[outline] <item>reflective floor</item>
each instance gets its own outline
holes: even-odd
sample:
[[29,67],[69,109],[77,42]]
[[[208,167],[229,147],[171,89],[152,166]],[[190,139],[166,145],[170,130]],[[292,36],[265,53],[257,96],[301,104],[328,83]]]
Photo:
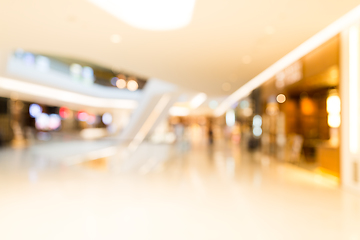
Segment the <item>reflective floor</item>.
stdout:
[[144,144],[133,154],[109,142],[46,143],[26,150],[1,149],[0,157],[0,239],[74,239],[78,240],[101,239],[152,239],[156,240],[169,239],[181,239],[228,240],[232,239],[301,240],[319,239],[350,240],[360,239],[360,196],[340,189],[332,180],[292,165],[269,159],[256,152],[251,153],[234,146],[220,144],[210,148],[203,146],[190,148],[185,145],[160,145]]

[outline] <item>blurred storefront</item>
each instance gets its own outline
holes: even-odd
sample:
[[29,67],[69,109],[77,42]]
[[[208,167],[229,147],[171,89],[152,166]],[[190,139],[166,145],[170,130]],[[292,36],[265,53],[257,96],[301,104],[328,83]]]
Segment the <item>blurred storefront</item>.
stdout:
[[188,145],[194,147],[207,145],[219,140],[223,138],[223,122],[219,122],[219,121],[208,116],[200,115],[202,116],[171,116],[169,119],[170,130],[175,134],[176,140],[177,142],[182,141],[187,142]]
[[280,160],[292,162],[311,170],[321,171],[340,178],[339,132],[340,118],[339,74],[340,37],[336,36],[318,48],[280,72],[260,87],[261,91],[261,100],[263,104],[262,115],[262,135],[261,140],[263,152]]
[[126,111],[115,110],[106,112],[88,108],[80,109],[71,109],[65,106],[57,106],[24,101],[14,98],[0,98],[0,146],[11,146],[17,148],[21,148],[41,142],[53,140],[57,141],[78,140],[78,139],[91,140],[113,135],[119,132],[127,123],[130,116],[130,112]]

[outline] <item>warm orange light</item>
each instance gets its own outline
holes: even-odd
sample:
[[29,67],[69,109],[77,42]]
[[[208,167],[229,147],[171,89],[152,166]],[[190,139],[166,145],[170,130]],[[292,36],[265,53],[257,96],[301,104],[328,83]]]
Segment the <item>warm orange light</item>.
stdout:
[[301,109],[302,114],[307,115],[312,115],[314,113],[315,109],[314,103],[310,98],[306,97],[307,98],[303,98],[300,103]]
[[284,103],[286,100],[286,96],[284,94],[281,94],[277,95],[276,99],[278,103]]

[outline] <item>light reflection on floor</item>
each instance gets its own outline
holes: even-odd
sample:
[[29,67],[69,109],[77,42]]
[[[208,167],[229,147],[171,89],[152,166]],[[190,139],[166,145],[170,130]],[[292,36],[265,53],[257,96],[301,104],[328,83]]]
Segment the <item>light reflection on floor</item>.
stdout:
[[323,177],[287,164],[278,163],[257,153],[249,153],[233,147],[222,145],[211,149],[199,148],[184,152],[175,147],[163,145],[156,146],[148,144],[139,149],[137,154],[124,154],[124,149],[120,149],[114,156],[71,165],[64,164],[58,159],[50,159],[38,152],[29,151],[21,152],[7,151],[0,152],[0,239],[154,239],[158,240],[167,239],[239,239],[294,240],[313,239],[360,240],[360,196],[341,190],[332,182]]

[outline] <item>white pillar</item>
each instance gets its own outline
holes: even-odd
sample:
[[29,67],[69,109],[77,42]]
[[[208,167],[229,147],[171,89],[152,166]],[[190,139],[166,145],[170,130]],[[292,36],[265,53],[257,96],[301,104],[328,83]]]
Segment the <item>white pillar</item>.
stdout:
[[360,24],[354,24],[341,33],[340,62],[341,75],[340,82],[340,92],[342,104],[341,110],[342,122],[340,129],[341,133],[341,144],[340,148],[341,166],[341,181],[343,187],[352,189],[360,192],[359,165],[360,167],[360,147],[359,143],[360,137],[360,100],[359,96],[360,92],[360,70],[359,72],[360,64]]

